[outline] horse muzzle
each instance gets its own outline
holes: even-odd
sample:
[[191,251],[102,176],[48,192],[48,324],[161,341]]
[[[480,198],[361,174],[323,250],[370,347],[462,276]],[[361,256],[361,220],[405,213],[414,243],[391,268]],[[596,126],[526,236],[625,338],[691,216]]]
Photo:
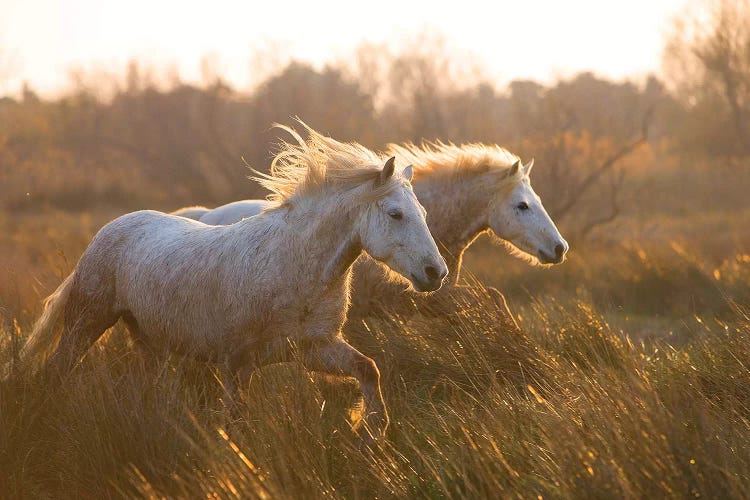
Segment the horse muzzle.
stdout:
[[554,254],[550,254],[540,249],[538,251],[538,257],[540,261],[544,264],[558,264],[564,261],[566,254],[568,250],[568,246],[565,242],[560,242],[555,245],[554,250]]
[[423,268],[421,276],[417,276],[414,272],[410,276],[413,287],[419,292],[430,292],[438,290],[442,285],[444,279],[448,273],[447,267],[443,261],[440,265],[428,265]]

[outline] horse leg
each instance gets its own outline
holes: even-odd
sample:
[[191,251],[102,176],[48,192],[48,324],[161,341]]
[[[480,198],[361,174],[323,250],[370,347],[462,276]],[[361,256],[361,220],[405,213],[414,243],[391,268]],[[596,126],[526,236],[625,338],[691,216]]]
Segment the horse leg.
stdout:
[[244,366],[238,369],[224,363],[219,366],[219,381],[223,390],[223,395],[222,400],[228,419],[226,426],[227,432],[231,435],[243,420],[243,416],[240,390],[249,380],[252,372],[257,369],[257,365]]
[[366,441],[374,441],[383,437],[389,422],[387,411],[382,395],[380,384],[380,373],[374,361],[362,354],[340,337],[336,337],[331,341],[310,343],[302,346],[301,350],[303,362],[307,369],[333,375],[354,377],[359,381],[365,404],[362,418],[355,427],[355,431],[362,427],[366,433],[364,437]]
[[130,311],[125,311],[121,317],[127,328],[131,340],[137,352],[139,359],[146,371],[158,367],[163,370],[163,365],[166,361],[166,356],[160,356],[158,351],[153,348],[149,343],[139,326],[136,319]]
[[225,406],[229,409],[231,418],[235,420],[239,419],[239,408],[240,390],[243,385],[247,384],[255,370],[263,366],[291,360],[292,347],[287,338],[279,338],[263,344],[260,350],[257,346],[249,352],[241,348],[225,359],[224,363],[220,364],[220,376],[225,395]]
[[521,330],[512,313],[510,310],[504,295],[494,287],[487,285],[486,290],[493,301],[498,311],[502,315],[506,327],[510,330],[516,332],[520,332]]
[[68,374],[87,351],[101,336],[107,329],[114,325],[119,318],[119,314],[114,312],[105,297],[98,296],[94,298],[87,296],[78,289],[73,289],[65,309],[63,331],[58,346],[50,357],[48,365],[52,373],[61,376]]
[[103,317],[93,317],[81,318],[71,325],[65,325],[58,347],[50,357],[49,366],[52,372],[61,376],[69,373],[88,350],[101,336],[105,331],[116,323],[118,317],[107,316]]

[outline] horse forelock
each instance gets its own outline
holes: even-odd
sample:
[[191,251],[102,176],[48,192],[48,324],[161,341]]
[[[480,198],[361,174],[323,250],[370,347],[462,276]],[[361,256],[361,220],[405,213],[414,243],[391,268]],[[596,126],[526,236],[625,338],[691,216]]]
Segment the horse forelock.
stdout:
[[272,192],[268,199],[279,204],[288,203],[291,198],[319,193],[331,187],[350,194],[353,201],[371,201],[385,196],[401,184],[393,176],[384,182],[379,181],[385,159],[363,146],[355,142],[343,143],[321,134],[299,121],[310,136],[307,140],[303,139],[296,130],[284,125],[275,125],[291,134],[295,142],[282,141],[279,145],[279,151],[273,159],[269,174],[259,173],[254,179]]

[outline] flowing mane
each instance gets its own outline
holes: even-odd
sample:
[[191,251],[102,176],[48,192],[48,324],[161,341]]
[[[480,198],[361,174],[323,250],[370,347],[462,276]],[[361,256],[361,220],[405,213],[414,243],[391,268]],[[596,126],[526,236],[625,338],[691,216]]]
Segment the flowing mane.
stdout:
[[358,195],[371,201],[386,195],[399,184],[392,177],[382,183],[375,182],[379,179],[385,159],[356,142],[343,143],[321,134],[299,121],[309,135],[307,142],[293,129],[287,126],[276,124],[274,126],[286,131],[294,138],[296,143],[282,141],[279,146],[279,151],[273,160],[268,174],[256,171],[255,180],[273,193],[267,197],[270,201],[281,203],[285,202],[296,196],[319,193],[329,186],[349,187],[354,188],[372,181],[371,189]]
[[[513,170],[512,165],[519,161],[518,157],[500,146],[477,143],[460,144],[423,142],[419,146],[412,143],[390,144],[383,153],[396,156],[404,164],[412,164],[415,178],[413,188],[420,202],[427,211],[427,219],[431,233],[440,243],[449,268],[449,282],[452,287],[459,281],[463,253],[479,235],[488,231],[513,254],[534,265],[544,265],[562,262],[569,246],[557,229],[533,190],[529,176],[532,162]],[[397,301],[403,291],[403,285],[387,282],[387,273],[370,259],[364,258],[355,263],[353,300],[359,314],[367,314],[382,301]],[[244,200],[219,207],[198,220],[210,224],[232,224],[245,218],[254,216],[274,205],[264,200]],[[531,217],[520,217],[517,210],[522,203],[533,208]],[[512,240],[505,239],[502,235],[514,235]],[[510,198],[517,188],[516,199]]]
[[[509,180],[506,175],[510,168],[520,158],[500,146],[475,143],[456,145],[452,143],[437,142],[433,143],[426,142],[418,146],[412,143],[398,144],[388,144],[388,154],[397,155],[401,161],[414,165],[415,179],[426,176],[449,175],[474,175],[487,172],[496,172],[499,179]],[[519,180],[523,177],[523,173],[519,171],[518,178],[513,180]]]

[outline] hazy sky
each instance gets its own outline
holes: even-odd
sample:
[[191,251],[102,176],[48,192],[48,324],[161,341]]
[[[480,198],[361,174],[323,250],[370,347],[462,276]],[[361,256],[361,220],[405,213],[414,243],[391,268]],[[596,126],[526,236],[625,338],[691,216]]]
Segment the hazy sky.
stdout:
[[265,0],[261,2],[216,0],[201,2],[161,0],[0,0],[0,92],[16,92],[24,79],[45,93],[66,89],[71,67],[121,72],[131,57],[159,66],[174,63],[183,78],[191,80],[200,78],[200,59],[209,54],[220,62],[220,70],[240,89],[252,81],[249,61],[255,51],[273,45],[282,53],[318,64],[346,57],[361,41],[398,43],[427,29],[444,34],[450,48],[475,54],[488,75],[500,84],[514,78],[551,79],[587,69],[609,77],[639,76],[659,69],[662,45],[672,17],[684,7],[687,0],[549,0],[419,2],[406,0],[324,1]]

